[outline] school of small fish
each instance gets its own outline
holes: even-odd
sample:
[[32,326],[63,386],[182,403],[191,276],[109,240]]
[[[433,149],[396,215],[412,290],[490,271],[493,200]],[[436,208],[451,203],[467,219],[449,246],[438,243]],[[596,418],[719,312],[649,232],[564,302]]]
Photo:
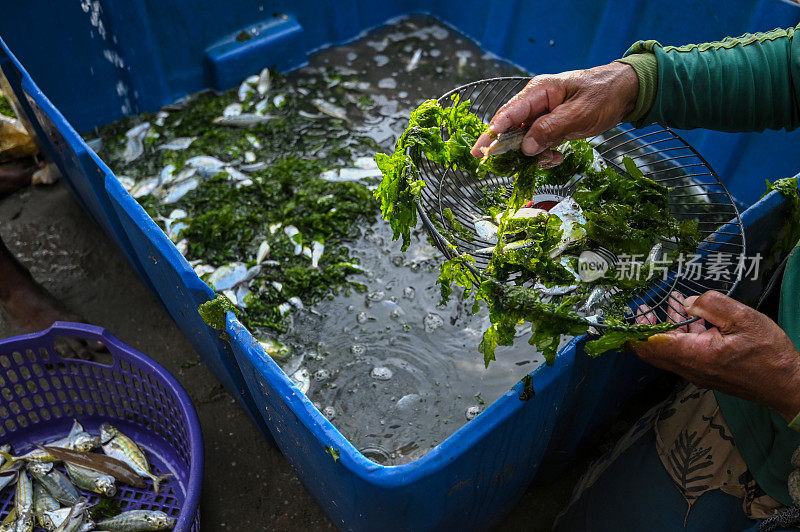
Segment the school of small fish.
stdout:
[[[78,421],[74,420],[70,432],[63,438],[40,445],[25,454],[14,456],[10,445],[0,445],[0,490],[16,486],[14,503],[0,524],[0,532],[32,532],[36,524],[48,531],[61,532],[115,531],[124,532],[143,532],[172,530],[177,522],[176,518],[157,510],[125,510],[113,516],[102,516],[97,520],[93,518],[93,505],[89,504],[90,493],[106,498],[114,497],[117,493],[117,483],[133,483],[138,487],[145,486],[143,478],[151,480],[156,494],[162,481],[171,475],[155,475],[144,451],[130,438],[108,423],[101,424],[98,435],[89,434]],[[101,447],[104,453],[90,452]]]

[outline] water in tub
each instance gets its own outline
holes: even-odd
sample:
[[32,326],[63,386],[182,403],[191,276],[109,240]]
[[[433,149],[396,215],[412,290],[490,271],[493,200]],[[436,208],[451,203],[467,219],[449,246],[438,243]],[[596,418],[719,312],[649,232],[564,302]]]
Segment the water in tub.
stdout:
[[[142,115],[103,128],[94,146],[204,279],[242,308],[243,320],[258,339],[276,338],[291,350],[273,350],[276,359],[315,405],[367,457],[382,464],[401,464],[416,460],[476,416],[544,361],[521,332],[514,347],[498,348],[497,359],[487,370],[477,346],[489,320],[485,309],[472,316],[469,303],[455,295],[442,307],[436,282],[441,256],[418,227],[405,254],[369,198],[357,230],[331,236],[328,242],[303,240],[295,226],[277,221],[265,223],[271,212],[259,211],[257,216],[236,218],[237,224],[212,236],[200,231],[211,210],[221,206],[207,198],[212,187],[223,187],[233,195],[252,186],[260,171],[293,155],[312,162],[288,170],[320,163],[324,180],[374,189],[380,175],[370,158],[377,150],[389,152],[407,123],[408,113],[422,101],[474,80],[524,72],[489,55],[464,36],[428,17],[410,17],[390,23],[351,43],[315,53],[307,67],[282,77],[258,72],[234,90],[217,97],[208,96],[166,107],[161,113]],[[348,264],[361,263],[345,278],[323,280],[324,286],[313,285],[314,297],[306,292],[290,293],[300,282],[287,277],[288,263],[281,264],[280,249],[289,249],[284,258],[312,273],[333,254]],[[230,239],[231,246],[216,248],[198,237]],[[302,210],[303,195],[299,185],[287,198]],[[232,215],[248,207],[239,199]],[[241,220],[251,220],[251,233]]]

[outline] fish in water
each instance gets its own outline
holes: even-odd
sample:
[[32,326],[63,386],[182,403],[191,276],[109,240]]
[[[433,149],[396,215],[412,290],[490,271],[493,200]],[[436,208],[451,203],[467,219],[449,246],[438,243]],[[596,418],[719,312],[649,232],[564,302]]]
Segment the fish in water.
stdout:
[[122,154],[122,158],[126,164],[132,162],[144,153],[143,139],[149,131],[151,127],[150,122],[144,122],[127,131],[125,134],[127,138],[125,149]]
[[224,116],[216,118],[212,121],[216,124],[225,126],[245,128],[252,127],[275,119],[274,115],[267,114],[243,113],[235,116]]
[[177,519],[168,515],[162,511],[152,510],[132,510],[123,512],[114,517],[97,522],[97,527],[101,528],[110,532],[141,532],[171,530],[176,526]]
[[122,461],[129,465],[140,476],[149,478],[153,481],[154,487],[154,493],[158,493],[160,483],[172,474],[160,475],[156,475],[151,472],[148,460],[144,453],[133,440],[108,423],[103,423],[100,427],[100,433],[101,443],[103,450],[107,455]]
[[345,109],[320,98],[315,98],[310,101],[319,111],[333,118],[340,119],[350,124],[350,120],[348,117]]
[[409,72],[413,71],[417,66],[421,57],[422,53],[422,49],[418,48],[413,55],[406,66],[406,71]]

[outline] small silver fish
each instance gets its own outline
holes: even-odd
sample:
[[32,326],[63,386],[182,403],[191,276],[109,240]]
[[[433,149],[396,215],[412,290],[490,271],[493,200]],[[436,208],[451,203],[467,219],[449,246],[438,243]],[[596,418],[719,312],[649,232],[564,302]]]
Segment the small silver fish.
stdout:
[[149,131],[151,126],[149,122],[144,122],[127,131],[125,135],[127,139],[125,148],[122,154],[123,161],[127,164],[133,161],[139,157],[144,153],[143,139]]
[[222,116],[227,117],[237,116],[241,114],[243,108],[242,104],[234,102],[227,106],[223,111]]
[[190,178],[179,183],[171,187],[168,193],[161,202],[164,204],[171,204],[178,201],[189,192],[199,187],[201,181],[197,178]]
[[405,68],[406,72],[410,72],[414,70],[417,66],[421,57],[422,53],[422,49],[417,49],[408,63]]
[[315,98],[310,101],[319,111],[331,117],[343,120],[348,123],[350,123],[350,119],[348,117],[345,109],[320,98]]
[[312,268],[318,268],[319,261],[324,253],[325,247],[321,242],[314,241],[312,244],[311,260],[311,264]]
[[256,260],[256,264],[260,264],[269,254],[270,250],[270,245],[268,241],[264,240],[260,245],[257,252]]
[[268,114],[243,113],[235,116],[228,116],[218,117],[213,120],[215,124],[232,127],[247,128],[270,121],[276,118],[275,116]]
[[100,435],[103,451],[108,455],[123,461],[133,468],[139,476],[150,478],[154,485],[154,493],[158,493],[160,483],[172,474],[156,475],[151,472],[149,463],[145,454],[134,441],[114,427],[107,423],[103,423],[100,427]]
[[67,473],[77,487],[86,490],[90,491],[110,497],[113,497],[117,491],[114,477],[88,468],[69,463],[64,463]]
[[250,178],[248,176],[235,168],[228,166],[223,169],[224,173],[225,171],[233,181],[244,181]]
[[69,506],[76,504],[80,498],[80,494],[71,481],[61,472],[53,467],[52,463],[36,463],[29,465],[27,469],[36,480],[43,485],[48,492],[60,503]]
[[33,509],[34,515],[41,526],[47,530],[51,530],[56,528],[44,513],[59,509],[62,505],[38,482],[33,484]]
[[136,185],[136,181],[132,178],[127,176],[122,175],[118,175],[117,178],[119,182],[123,187],[126,191],[130,192],[134,187]]
[[527,132],[527,127],[514,127],[502,133],[498,134],[488,147],[481,148],[485,159],[491,156],[499,155],[506,152],[519,149],[522,143],[523,138]]
[[271,87],[271,79],[270,72],[269,68],[264,68],[259,75],[256,87],[259,95],[263,97],[268,93]]
[[244,164],[239,166],[240,170],[247,172],[252,172],[259,171],[265,169],[269,167],[268,163],[264,162],[257,162],[250,164]]
[[243,102],[248,99],[250,93],[255,93],[255,90],[247,80],[244,80],[241,84],[237,92],[237,95],[240,102]]
[[227,264],[216,269],[210,276],[207,281],[216,291],[222,291],[232,288],[244,280],[247,276],[248,270],[243,262],[237,262]]
[[273,98],[273,105],[277,108],[281,107],[281,106],[285,100],[285,96],[283,94],[279,94]]
[[221,171],[227,164],[212,156],[204,155],[193,157],[185,161],[185,165],[196,170],[204,177],[212,177]]
[[[51,442],[47,443],[48,446],[66,448],[71,450],[90,451],[99,445],[99,440],[97,436],[93,436],[85,431],[82,426],[77,420],[73,420],[73,424],[67,436]],[[10,456],[0,450],[0,455],[12,462],[22,461],[33,462],[57,462],[59,460],[42,449],[37,448],[25,454],[17,457]]]
[[192,136],[194,137],[178,137],[174,138],[167,142],[161,144],[156,148],[159,150],[164,150],[179,151],[187,149],[198,137]]
[[140,532],[170,530],[174,528],[178,520],[170,516],[163,512],[154,510],[132,510],[123,512],[112,518],[106,519],[98,522],[97,526],[105,530],[112,532]]
[[152,193],[156,188],[159,184],[160,179],[157,175],[156,177],[151,177],[137,183],[130,191],[131,196],[137,199],[148,195]]
[[17,490],[15,496],[15,509],[17,522],[15,530],[20,532],[24,531],[28,532],[33,529],[33,490],[31,480],[23,469],[19,471],[17,483]]
[[[75,505],[68,509],[69,511],[63,521],[58,527],[55,532],[81,532],[85,529],[94,530],[95,525],[92,521],[90,526],[86,528],[87,522],[89,522],[87,509],[87,502],[85,498],[81,498]],[[59,511],[58,510],[50,513],[52,514]]]
[[311,378],[308,369],[304,368],[301,368],[292,374],[290,378],[300,390],[304,394],[306,394],[310,388]]

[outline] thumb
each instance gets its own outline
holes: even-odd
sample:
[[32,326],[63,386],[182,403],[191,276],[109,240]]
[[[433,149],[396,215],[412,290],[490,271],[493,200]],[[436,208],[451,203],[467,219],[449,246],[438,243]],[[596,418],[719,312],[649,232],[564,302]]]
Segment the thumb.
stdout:
[[556,107],[550,112],[538,118],[531,126],[522,143],[521,150],[527,155],[535,155],[546,149],[559,145],[566,139],[583,137],[579,132],[586,129],[581,121],[580,114],[576,112],[578,105],[569,101]]
[[708,291],[701,295],[687,298],[684,305],[688,313],[693,316],[699,316],[715,326],[724,334],[736,331],[744,322],[751,321],[757,311],[717,291]]

